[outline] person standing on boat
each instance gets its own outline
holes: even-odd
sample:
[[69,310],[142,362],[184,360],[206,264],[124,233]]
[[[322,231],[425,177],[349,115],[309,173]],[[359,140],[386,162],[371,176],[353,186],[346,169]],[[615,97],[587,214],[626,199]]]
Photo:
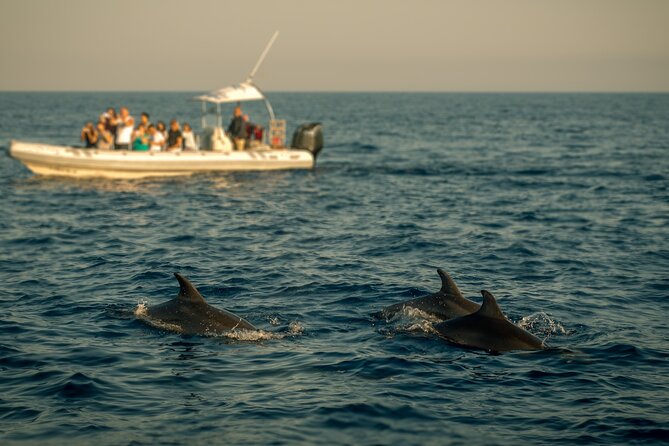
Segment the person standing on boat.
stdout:
[[240,151],[244,150],[246,140],[248,135],[246,129],[246,124],[243,118],[242,110],[240,106],[236,106],[234,110],[233,118],[230,123],[228,129],[228,133],[232,138],[234,142],[236,150]]
[[116,135],[116,150],[130,150],[134,127],[134,119],[129,114],[127,107],[121,107],[119,114],[119,120]]
[[82,129],[81,134],[81,140],[86,142],[85,148],[92,148],[96,147],[96,145],[98,138],[98,134],[92,122],[88,122]]
[[140,122],[138,125],[140,124],[144,125],[145,132],[147,130],[151,124],[149,114],[145,112],[142,112],[140,116]]
[[167,143],[167,151],[178,151],[182,150],[183,146],[183,137],[178,123],[176,119],[172,119],[170,122],[170,128],[168,132]]
[[115,137],[117,125],[118,118],[116,114],[115,109],[110,106],[105,113],[101,116],[104,118],[105,127],[108,132]]
[[98,137],[96,145],[96,148],[102,150],[111,150],[113,147],[113,137],[111,133],[106,129],[105,123],[101,120],[97,125]]

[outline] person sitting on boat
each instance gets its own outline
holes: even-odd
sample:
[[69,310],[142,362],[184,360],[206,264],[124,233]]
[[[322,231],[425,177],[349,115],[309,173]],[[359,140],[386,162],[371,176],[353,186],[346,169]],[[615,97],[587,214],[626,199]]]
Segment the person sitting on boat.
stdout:
[[140,123],[137,128],[138,129],[134,132],[133,145],[133,150],[138,151],[149,151],[149,140],[144,124]]
[[165,139],[162,133],[158,130],[156,126],[150,125],[148,129],[149,137],[150,137],[149,150],[153,152],[157,152],[162,151]]
[[96,147],[96,144],[98,139],[98,135],[97,131],[92,122],[88,122],[82,129],[81,134],[81,140],[86,142],[85,148],[92,148]]
[[228,127],[228,132],[229,136],[233,139],[235,146],[236,150],[240,151],[245,149],[245,145],[246,139],[248,135],[246,131],[246,126],[243,118],[243,114],[240,106],[236,106],[234,110],[233,117]]
[[130,150],[134,127],[134,119],[130,115],[127,107],[120,107],[118,125],[116,133],[116,142],[115,146],[116,150]]
[[183,138],[183,146],[184,150],[189,151],[193,151],[198,150],[198,148],[192,128],[189,123],[184,123],[183,126],[182,136]]
[[96,148],[102,150],[111,150],[113,147],[113,137],[111,133],[107,130],[104,122],[100,121],[97,125],[98,137],[96,145]]
[[164,140],[166,141],[167,139],[167,132],[165,123],[162,121],[158,121],[156,125],[156,130],[160,133],[162,134]]
[[[247,148],[254,148],[259,145],[259,141],[262,140],[262,131],[261,127],[251,121],[248,114],[245,114],[243,117],[246,128],[247,137],[246,144],[245,144]],[[260,138],[257,137],[259,128],[260,130]]]
[[178,123],[176,119],[172,119],[170,122],[170,128],[168,132],[167,143],[166,151],[178,151],[182,150],[183,146],[183,137]]

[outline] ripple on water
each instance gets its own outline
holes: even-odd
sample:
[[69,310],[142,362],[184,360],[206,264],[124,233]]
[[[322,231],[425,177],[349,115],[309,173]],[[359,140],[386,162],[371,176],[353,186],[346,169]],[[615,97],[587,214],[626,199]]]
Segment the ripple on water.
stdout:
[[[230,444],[555,444],[657,444],[667,441],[666,319],[667,219],[669,104],[668,95],[432,94],[271,94],[274,107],[291,123],[319,117],[326,128],[326,146],[314,171],[259,172],[126,181],[66,180],[33,176],[16,161],[0,153],[1,213],[0,426],[3,444],[219,444],[222,438]],[[495,293],[509,318],[547,342],[547,351],[494,354],[451,346],[435,335],[429,316],[408,310],[385,322],[368,316],[390,304],[436,291],[436,267],[457,273],[457,283],[469,298],[484,287]],[[175,118],[197,122],[198,109],[186,107],[192,93],[0,93],[0,142],[15,138],[77,143],[80,125],[108,105],[128,104],[134,114],[147,109],[155,121]],[[176,271],[191,277],[212,306],[231,308],[261,329],[213,336],[189,336],[148,325],[134,311],[173,298],[179,289],[171,274]]]

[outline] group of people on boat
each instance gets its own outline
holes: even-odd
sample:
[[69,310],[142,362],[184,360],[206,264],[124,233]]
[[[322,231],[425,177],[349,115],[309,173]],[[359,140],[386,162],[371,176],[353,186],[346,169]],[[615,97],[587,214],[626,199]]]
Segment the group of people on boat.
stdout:
[[[85,147],[106,150],[163,151],[194,151],[199,150],[198,140],[189,123],[185,122],[181,125],[176,119],[171,119],[168,129],[163,121],[158,121],[155,125],[151,123],[149,113],[141,112],[139,123],[136,124],[127,107],[121,107],[117,114],[115,109],[110,106],[105,113],[101,114],[96,124],[89,122],[81,129],[81,140],[85,143]],[[242,150],[252,146],[263,138],[263,128],[250,122],[248,115],[243,114],[240,105],[234,109],[233,117],[228,128],[228,135],[233,142],[236,150]]]
[[88,122],[81,130],[81,140],[85,142],[86,147],[107,150],[165,151],[198,150],[196,139],[190,124],[184,122],[182,127],[176,119],[172,119],[168,130],[164,122],[160,121],[155,124],[151,123],[149,114],[145,112],[141,113],[140,121],[136,124],[127,107],[120,107],[118,114],[111,106],[105,113],[101,114],[97,123]]

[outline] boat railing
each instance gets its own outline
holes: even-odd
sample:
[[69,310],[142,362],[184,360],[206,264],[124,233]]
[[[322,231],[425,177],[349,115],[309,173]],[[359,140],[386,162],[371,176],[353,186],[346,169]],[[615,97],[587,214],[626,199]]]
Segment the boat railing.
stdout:
[[276,148],[285,147],[286,135],[286,120],[278,120],[274,119],[270,120],[269,137],[269,143],[272,148]]

